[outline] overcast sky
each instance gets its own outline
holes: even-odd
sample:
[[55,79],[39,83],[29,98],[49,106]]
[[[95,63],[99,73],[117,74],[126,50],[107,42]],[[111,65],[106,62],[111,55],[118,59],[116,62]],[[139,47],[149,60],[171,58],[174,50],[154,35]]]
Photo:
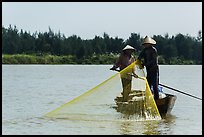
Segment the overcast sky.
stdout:
[[22,29],[34,33],[35,31],[40,32],[48,32],[49,27],[56,33],[59,31],[67,37],[74,35],[80,36],[83,39],[93,39],[95,35],[102,36],[105,31],[110,37],[114,37],[118,36],[119,38],[128,39],[131,33],[139,33],[143,37],[146,35],[152,36],[155,35],[160,35],[164,36],[167,32],[170,36],[175,34],[181,33],[185,35],[187,34],[191,36],[197,36],[199,30],[202,30],[202,2],[2,2],[2,25],[7,28],[9,24],[16,25],[17,29]]

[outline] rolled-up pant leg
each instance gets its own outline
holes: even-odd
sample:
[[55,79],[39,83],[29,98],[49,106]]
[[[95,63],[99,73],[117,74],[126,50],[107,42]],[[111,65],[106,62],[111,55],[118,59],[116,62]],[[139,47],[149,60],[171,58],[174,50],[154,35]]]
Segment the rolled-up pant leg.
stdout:
[[123,90],[123,94],[122,92],[123,96],[123,100],[124,102],[128,101],[129,94],[131,90],[131,80],[125,79],[126,78],[121,78],[122,82]]

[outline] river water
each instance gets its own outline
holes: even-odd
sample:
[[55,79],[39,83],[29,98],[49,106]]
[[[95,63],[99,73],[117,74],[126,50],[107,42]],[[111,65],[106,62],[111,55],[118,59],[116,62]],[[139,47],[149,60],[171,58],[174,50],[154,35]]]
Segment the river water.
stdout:
[[[55,134],[68,135],[103,135],[101,134],[110,135],[191,135],[202,135],[202,101],[177,92],[172,90],[164,89],[165,92],[176,95],[177,99],[171,114],[162,120],[154,121],[144,121],[122,120],[115,121],[107,120],[86,120],[51,119],[43,117],[46,113],[75,98],[89,90],[115,74],[117,72],[109,71],[109,68],[113,65],[2,65],[2,135],[8,135],[12,134],[19,135],[51,135]],[[202,65],[160,65],[160,83],[172,87],[189,94],[202,98]]]

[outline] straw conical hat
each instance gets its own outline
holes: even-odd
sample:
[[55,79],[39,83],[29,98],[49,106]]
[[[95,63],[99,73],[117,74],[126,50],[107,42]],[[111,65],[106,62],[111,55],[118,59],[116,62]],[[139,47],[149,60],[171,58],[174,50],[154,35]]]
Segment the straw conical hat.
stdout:
[[142,46],[143,45],[148,43],[151,44],[156,44],[156,41],[150,37],[148,36],[147,35],[144,39]]
[[127,45],[124,49],[123,47],[123,51],[126,50],[134,50],[135,52],[135,48],[131,47],[133,46]]

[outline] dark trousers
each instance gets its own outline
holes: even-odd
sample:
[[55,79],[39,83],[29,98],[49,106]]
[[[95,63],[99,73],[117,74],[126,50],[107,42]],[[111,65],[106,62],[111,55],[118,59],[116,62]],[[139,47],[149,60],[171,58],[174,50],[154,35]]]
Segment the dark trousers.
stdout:
[[131,91],[131,80],[123,78],[121,78],[123,89],[122,96],[123,94],[123,100],[124,102],[128,101],[129,94]]
[[147,68],[147,80],[150,87],[150,89],[152,85],[153,87],[153,92],[155,101],[157,99],[159,99],[158,87],[159,81],[159,70],[157,67],[156,69],[152,69],[148,70]]

